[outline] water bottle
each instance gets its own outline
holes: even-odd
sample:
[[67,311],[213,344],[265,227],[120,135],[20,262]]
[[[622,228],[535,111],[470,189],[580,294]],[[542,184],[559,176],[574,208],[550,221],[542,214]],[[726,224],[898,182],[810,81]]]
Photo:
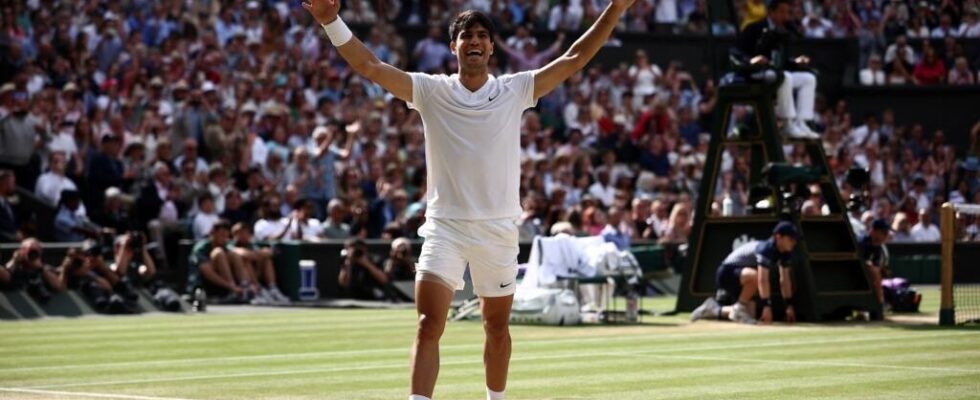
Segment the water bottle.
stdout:
[[301,301],[316,301],[319,297],[319,292],[317,286],[316,263],[314,260],[310,260],[300,260],[299,264],[300,272],[300,286],[298,295]]
[[723,199],[722,204],[722,216],[733,216],[734,202],[729,193],[726,193]]
[[639,318],[639,314],[638,295],[635,290],[630,290],[626,296],[626,320],[630,323],[634,323],[638,322]]
[[206,312],[207,302],[207,296],[205,290],[200,287],[196,287],[193,292],[192,305],[192,309],[196,312]]

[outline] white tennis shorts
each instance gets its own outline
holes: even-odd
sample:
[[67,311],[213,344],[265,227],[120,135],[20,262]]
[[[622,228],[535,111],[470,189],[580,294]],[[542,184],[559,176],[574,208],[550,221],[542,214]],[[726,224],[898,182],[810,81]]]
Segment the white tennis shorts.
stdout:
[[417,271],[431,273],[444,280],[456,290],[463,290],[465,269],[468,263],[475,293],[481,297],[501,297],[514,294],[517,274],[518,238],[518,226],[515,218],[484,220],[465,220],[434,218],[429,217],[418,230],[419,235],[425,238],[417,265]]

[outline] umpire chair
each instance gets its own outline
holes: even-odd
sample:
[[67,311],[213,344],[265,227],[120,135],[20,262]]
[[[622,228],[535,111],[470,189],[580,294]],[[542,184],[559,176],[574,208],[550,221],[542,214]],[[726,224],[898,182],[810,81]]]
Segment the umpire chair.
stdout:
[[[715,48],[714,26],[723,21],[736,21],[732,0],[707,0],[709,35],[716,79],[720,71],[729,71],[720,78],[709,147],[696,206],[694,222],[689,239],[689,249],[675,311],[689,312],[715,293],[715,273],[724,258],[738,245],[751,239],[767,239],[778,221],[791,220],[802,234],[793,256],[794,309],[800,321],[819,321],[843,319],[858,310],[880,317],[881,309],[873,292],[867,271],[860,259],[856,242],[839,190],[830,171],[821,141],[785,138],[778,133],[774,111],[774,100],[783,75],[780,71],[743,64],[744,57],[732,51],[724,62],[719,62]],[[747,185],[751,193],[742,215],[722,216],[711,215],[725,150],[749,154]],[[803,217],[799,211],[802,195],[810,185],[818,185],[829,214]],[[782,320],[784,307],[778,284],[778,268],[770,273],[774,318]],[[784,146],[803,147],[810,164],[806,167],[788,166]],[[741,121],[734,121],[733,114],[747,116]]]

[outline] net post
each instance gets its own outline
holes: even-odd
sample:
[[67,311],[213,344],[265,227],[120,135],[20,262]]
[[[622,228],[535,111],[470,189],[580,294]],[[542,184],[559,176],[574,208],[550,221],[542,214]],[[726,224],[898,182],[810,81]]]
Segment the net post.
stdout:
[[939,324],[948,326],[955,325],[955,314],[953,300],[953,250],[955,239],[955,211],[952,205],[947,202],[942,205],[941,210],[941,223],[940,227],[941,231],[941,302],[939,320]]

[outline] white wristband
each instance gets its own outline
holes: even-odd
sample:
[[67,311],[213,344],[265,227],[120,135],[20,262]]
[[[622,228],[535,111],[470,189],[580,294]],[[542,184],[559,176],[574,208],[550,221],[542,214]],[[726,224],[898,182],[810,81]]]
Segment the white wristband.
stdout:
[[338,47],[348,42],[353,36],[353,34],[346,24],[342,20],[338,14],[336,19],[328,24],[323,24],[321,25],[326,33],[332,44],[336,47]]

